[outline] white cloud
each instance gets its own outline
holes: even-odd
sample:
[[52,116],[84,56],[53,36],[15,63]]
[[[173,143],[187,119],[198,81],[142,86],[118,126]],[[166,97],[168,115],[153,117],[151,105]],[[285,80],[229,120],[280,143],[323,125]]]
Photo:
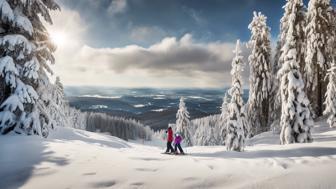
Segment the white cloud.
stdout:
[[109,6],[108,9],[108,13],[112,15],[116,15],[117,14],[122,13],[126,10],[127,6],[127,0],[112,0],[112,1]]
[[[186,34],[182,38],[178,39],[174,37],[168,37],[157,43],[152,45],[147,48],[135,45],[132,45],[120,48],[93,48],[85,45],[81,50],[78,57],[79,61],[87,65],[95,63],[94,68],[96,69],[100,67],[102,71],[120,75],[127,74],[131,72],[136,73],[141,73],[138,79],[143,80],[141,77],[151,78],[158,82],[161,80],[165,82],[171,80],[171,85],[175,85],[181,87],[181,81],[176,81],[176,77],[187,82],[182,85],[186,87],[209,86],[207,87],[222,86],[228,84],[231,80],[230,72],[233,55],[232,51],[234,47],[234,43],[222,43],[218,42],[210,43],[200,43],[194,42],[190,34]],[[153,82],[149,81],[148,83],[143,83],[144,86],[151,86]],[[245,54],[248,51],[243,47]],[[191,84],[186,86],[187,83]]]

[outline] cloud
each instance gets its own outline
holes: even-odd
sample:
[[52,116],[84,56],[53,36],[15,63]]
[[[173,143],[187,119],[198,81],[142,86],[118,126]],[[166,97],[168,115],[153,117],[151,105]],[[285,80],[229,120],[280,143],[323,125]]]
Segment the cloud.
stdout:
[[150,27],[140,26],[142,27],[137,27],[133,28],[130,34],[130,37],[137,42],[143,42],[150,41],[154,39],[161,38],[166,35],[166,32],[160,28],[154,26]]
[[[175,37],[167,37],[156,43],[148,47],[144,47],[136,45],[131,45],[119,48],[94,48],[86,45],[81,48],[80,52],[78,52],[76,62],[80,62],[85,71],[89,70],[98,73],[104,73],[107,75],[118,75],[121,77],[128,77],[130,73],[135,74],[138,78],[124,85],[154,87],[217,87],[228,86],[231,81],[231,77],[230,72],[233,55],[234,43],[223,43],[219,42],[205,43],[199,43],[195,42],[190,34],[186,34],[179,39]],[[242,45],[244,55],[246,60],[249,51]],[[245,69],[244,76],[245,83],[247,81],[248,73],[248,69]],[[136,81],[142,81],[140,84]]]
[[112,1],[109,6],[108,9],[108,13],[112,15],[116,15],[117,14],[122,13],[126,10],[127,6],[127,0],[112,0]]
[[210,43],[198,43],[194,42],[190,34],[185,34],[182,38],[178,39],[175,37],[169,37],[165,38],[160,42],[152,45],[147,48],[135,45],[132,45],[121,48],[111,48],[97,49],[86,46],[82,48],[81,54],[81,58],[89,60],[93,62],[99,62],[108,65],[110,69],[116,72],[123,72],[129,69],[141,69],[160,72],[165,71],[170,71],[182,74],[187,74],[191,75],[197,72],[217,73],[228,72],[230,69],[233,56],[232,50],[234,49],[234,43],[222,43],[218,42]]
[[[234,43],[214,42],[197,42],[189,33],[179,38],[175,37],[167,37],[163,38],[158,35],[162,40],[147,47],[136,45],[132,45],[115,48],[96,48],[91,46],[84,40],[88,32],[86,27],[78,12],[70,10],[64,9],[61,13],[57,12],[53,12],[54,26],[48,26],[48,29],[55,31],[60,30],[67,34],[67,45],[61,47],[55,52],[56,64],[54,67],[55,75],[60,76],[65,85],[86,85],[103,86],[126,87],[220,87],[229,85],[231,81],[231,77],[230,72],[233,55]],[[144,40],[160,32],[160,28],[150,27],[139,27],[132,36],[138,40]],[[248,50],[243,48],[244,56],[247,57]],[[247,78],[247,71],[243,74]],[[167,35],[163,33],[159,35]]]

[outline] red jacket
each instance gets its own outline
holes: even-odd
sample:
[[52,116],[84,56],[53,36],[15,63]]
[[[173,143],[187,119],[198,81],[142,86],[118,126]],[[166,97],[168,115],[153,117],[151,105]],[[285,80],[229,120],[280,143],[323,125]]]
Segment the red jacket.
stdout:
[[168,129],[168,134],[167,141],[169,142],[173,142],[173,132],[171,128]]

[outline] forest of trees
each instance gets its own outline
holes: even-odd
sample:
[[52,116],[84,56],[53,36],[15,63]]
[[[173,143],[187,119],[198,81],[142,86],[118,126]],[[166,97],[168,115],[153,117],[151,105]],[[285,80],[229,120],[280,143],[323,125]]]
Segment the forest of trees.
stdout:
[[115,117],[102,113],[86,113],[85,120],[86,118],[86,130],[94,132],[97,132],[108,133],[119,138],[126,140],[135,140],[139,139],[148,140],[152,140],[152,137],[154,133],[150,127],[149,126],[145,126],[139,122],[135,120],[131,119],[126,119],[119,117]]
[[226,145],[228,150],[243,151],[245,137],[251,137],[265,131],[273,131],[279,133],[281,144],[312,142],[311,129],[314,124],[314,119],[323,115],[328,117],[327,121],[331,127],[336,126],[336,43],[335,39],[336,25],[336,10],[331,7],[330,0],[310,0],[307,9],[302,0],[287,0],[284,9],[284,14],[280,22],[280,33],[273,59],[271,58],[272,52],[270,41],[270,29],[267,25],[267,17],[260,13],[255,13],[249,28],[251,32],[251,38],[247,45],[251,50],[248,60],[250,66],[249,97],[246,106],[241,98],[242,94],[242,87],[241,72],[245,64],[241,56],[238,42],[234,52],[235,56],[232,63],[232,86],[223,99],[222,111],[221,115],[216,115],[191,121],[188,130],[192,145]]
[[[250,70],[249,91],[249,100],[245,103],[242,98],[243,93],[242,72],[245,66],[240,48],[241,44],[238,39],[234,54],[231,73],[232,82],[228,92],[224,97],[221,114],[191,121],[182,96],[180,102],[175,129],[183,135],[186,145],[226,145],[228,150],[243,151],[245,138],[254,136],[262,132],[273,130],[279,132],[281,144],[312,142],[311,129],[314,124],[314,119],[323,115],[328,117],[329,126],[336,126],[336,24],[336,11],[331,5],[330,0],[310,0],[307,8],[301,0],[287,0],[284,9],[284,14],[280,21],[280,32],[275,51],[272,55],[270,36],[270,29],[267,25],[267,17],[260,13],[254,13],[252,20],[248,27],[251,32],[251,37],[247,44],[250,50],[248,61]],[[27,135],[39,135],[45,137],[56,127],[67,126],[98,132],[106,132],[124,139],[150,139],[153,133],[149,128],[136,121],[113,117],[99,113],[85,113],[68,106],[64,93],[64,89],[58,77],[55,83],[50,82],[49,75],[54,74],[50,66],[55,63],[54,53],[56,49],[44,25],[45,22],[53,24],[49,11],[61,8],[52,0],[16,1],[0,0],[0,7],[0,134],[13,133]]]

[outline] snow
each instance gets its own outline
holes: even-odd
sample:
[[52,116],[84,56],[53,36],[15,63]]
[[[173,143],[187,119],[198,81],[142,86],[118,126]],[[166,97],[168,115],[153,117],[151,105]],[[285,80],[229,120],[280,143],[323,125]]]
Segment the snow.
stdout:
[[81,95],[83,96],[79,96],[82,97],[96,98],[111,99],[119,99],[123,96],[108,96],[94,95]]
[[166,109],[160,108],[162,109],[156,109],[150,111],[157,112],[162,112]]
[[15,19],[14,25],[19,28],[21,28],[28,32],[30,36],[31,34],[32,36],[33,31],[33,27],[31,22],[30,21],[26,16],[22,15],[21,11],[18,10],[20,9],[17,9],[14,11]]
[[10,35],[5,35],[5,36],[0,38],[0,43],[2,46],[6,46],[7,50],[10,51],[15,51],[17,47],[18,46],[22,46],[23,50],[21,51],[24,52],[26,54],[31,54],[32,51],[36,48],[35,45],[28,41],[23,35],[17,34],[14,34]]
[[13,21],[14,19],[14,14],[10,6],[7,2],[6,0],[0,0],[0,15],[2,20]]
[[198,96],[189,96],[186,98],[197,99],[209,101],[210,101],[212,100],[204,97]]
[[152,99],[158,100],[162,100],[167,98],[161,97],[155,97]]
[[224,147],[218,146],[211,147],[197,146],[184,149],[190,155],[182,156],[163,155],[165,143],[155,140],[155,146],[150,146],[134,143],[126,142],[115,137],[68,128],[59,128],[55,132],[51,132],[50,138],[44,139],[37,136],[0,136],[0,143],[0,188],[23,188],[28,189],[51,188],[136,188],[296,188],[300,189],[319,188],[333,188],[336,184],[335,176],[336,162],[336,129],[331,129],[324,121],[313,127],[314,143],[285,145],[279,145],[279,136],[270,132],[261,134],[248,141],[244,152],[227,152]]
[[137,104],[133,106],[136,108],[142,108],[146,106],[147,105],[141,104]]
[[11,86],[12,87],[16,87],[16,83],[15,79],[19,74],[18,70],[16,68],[13,60],[12,57],[8,56],[6,56],[1,58],[0,59],[0,75],[1,77],[5,77],[6,84]]
[[108,106],[104,105],[93,105],[89,108],[94,109],[108,109]]

